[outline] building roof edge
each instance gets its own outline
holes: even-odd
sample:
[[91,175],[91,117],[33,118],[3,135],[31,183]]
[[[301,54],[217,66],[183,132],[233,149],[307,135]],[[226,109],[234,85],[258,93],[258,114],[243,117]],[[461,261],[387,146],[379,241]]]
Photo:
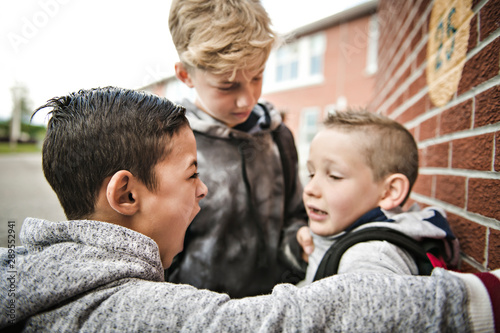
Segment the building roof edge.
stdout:
[[371,0],[348,9],[341,12],[336,13],[332,15],[300,27],[291,31],[290,34],[293,38],[297,38],[333,26],[353,20],[357,18],[371,14],[377,11],[378,4],[378,0]]

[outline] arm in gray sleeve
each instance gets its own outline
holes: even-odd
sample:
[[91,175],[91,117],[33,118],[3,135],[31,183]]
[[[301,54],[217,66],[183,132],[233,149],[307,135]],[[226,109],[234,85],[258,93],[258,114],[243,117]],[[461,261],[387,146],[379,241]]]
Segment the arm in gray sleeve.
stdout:
[[324,279],[301,289],[288,285],[281,285],[275,288],[272,295],[259,298],[228,302],[224,310],[225,316],[219,321],[213,322],[214,327],[227,327],[228,331],[244,328],[238,321],[239,313],[250,313],[247,324],[252,331],[272,331],[276,330],[308,332],[327,331],[361,331],[365,332],[390,331],[404,332],[429,330],[438,331],[449,329],[456,332],[463,331],[470,331],[468,319],[464,312],[467,301],[467,295],[464,283],[460,280],[438,274],[432,277],[416,277],[388,275],[346,275]]
[[[404,332],[439,331],[470,332],[472,319],[469,317],[467,288],[462,278],[439,269],[431,276],[402,276],[386,274],[347,274],[330,277],[301,288],[286,284],[276,286],[271,295],[231,300],[226,295],[203,291],[191,287],[160,284],[151,285],[150,289],[137,292],[128,303],[122,299],[113,305],[113,313],[121,316],[112,320],[108,319],[104,325],[114,325],[112,329],[125,330],[131,327],[138,331],[152,331],[172,328],[178,331],[231,332],[309,332],[332,331],[367,332]],[[171,297],[176,288],[183,288],[182,297]],[[141,305],[140,311],[135,307]]]

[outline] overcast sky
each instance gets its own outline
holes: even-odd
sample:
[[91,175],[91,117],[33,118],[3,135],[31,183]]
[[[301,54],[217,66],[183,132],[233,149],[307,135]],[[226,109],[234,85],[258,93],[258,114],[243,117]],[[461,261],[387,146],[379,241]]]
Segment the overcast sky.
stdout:
[[[18,83],[28,87],[32,108],[39,106],[52,97],[63,95],[78,89],[112,85],[130,88],[137,88],[173,74],[173,64],[177,59],[168,29],[169,0],[144,0],[140,1],[124,0],[25,0],[19,1],[10,0],[0,2],[0,30],[1,34],[0,55],[0,119],[9,119],[12,108],[11,87]],[[286,1],[262,0],[278,32],[284,33],[311,22],[358,4],[365,0],[348,0],[344,1],[328,0],[290,0]],[[38,124],[44,120],[42,116],[35,120]]]

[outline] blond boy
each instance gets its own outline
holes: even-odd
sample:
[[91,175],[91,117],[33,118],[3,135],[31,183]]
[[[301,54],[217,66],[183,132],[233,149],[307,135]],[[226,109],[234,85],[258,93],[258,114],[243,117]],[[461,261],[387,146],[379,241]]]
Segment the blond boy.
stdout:
[[189,284],[202,288],[229,293],[233,298],[268,293],[275,284],[282,282],[296,283],[303,277],[305,264],[301,257],[302,249],[297,240],[309,251],[311,239],[307,229],[307,218],[301,199],[302,187],[298,178],[296,149],[291,133],[282,121],[279,112],[267,103],[259,103],[266,60],[277,38],[270,26],[270,19],[259,1],[251,0],[236,1],[218,0],[173,0],[168,24],[180,59],[175,65],[176,76],[189,87],[195,89],[197,95],[194,101],[185,100],[178,102],[187,108],[187,115],[196,138],[201,172],[210,192],[202,203],[202,209],[188,230],[184,249],[167,274],[169,281]]

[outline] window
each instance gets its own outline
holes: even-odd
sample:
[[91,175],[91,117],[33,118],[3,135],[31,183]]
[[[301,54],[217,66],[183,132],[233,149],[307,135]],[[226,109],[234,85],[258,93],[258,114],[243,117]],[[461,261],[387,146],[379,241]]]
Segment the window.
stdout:
[[310,58],[310,72],[309,70],[310,75],[318,75],[322,74],[323,69],[324,47],[325,42],[324,41],[323,35],[318,34],[310,38],[310,49],[311,53]]
[[319,109],[315,108],[310,108],[312,109],[307,109],[302,112],[302,120],[300,133],[301,135],[301,142],[307,145],[311,142],[315,135],[318,131],[318,121]]
[[279,90],[295,88],[319,83],[323,82],[324,57],[326,41],[326,37],[323,31],[313,35],[302,37],[281,47],[277,50],[272,52],[268,60],[264,77],[264,92],[267,93]]
[[281,48],[277,52],[276,80],[278,82],[294,80],[298,77],[298,68],[299,64],[298,57],[298,45],[295,43],[289,44]]
[[307,169],[306,164],[309,154],[310,143],[318,131],[319,127],[318,126],[319,122],[320,108],[318,107],[305,108],[301,113],[301,118],[299,134],[300,139],[297,147],[299,158],[299,176],[303,184],[307,184],[308,180],[308,173]]

